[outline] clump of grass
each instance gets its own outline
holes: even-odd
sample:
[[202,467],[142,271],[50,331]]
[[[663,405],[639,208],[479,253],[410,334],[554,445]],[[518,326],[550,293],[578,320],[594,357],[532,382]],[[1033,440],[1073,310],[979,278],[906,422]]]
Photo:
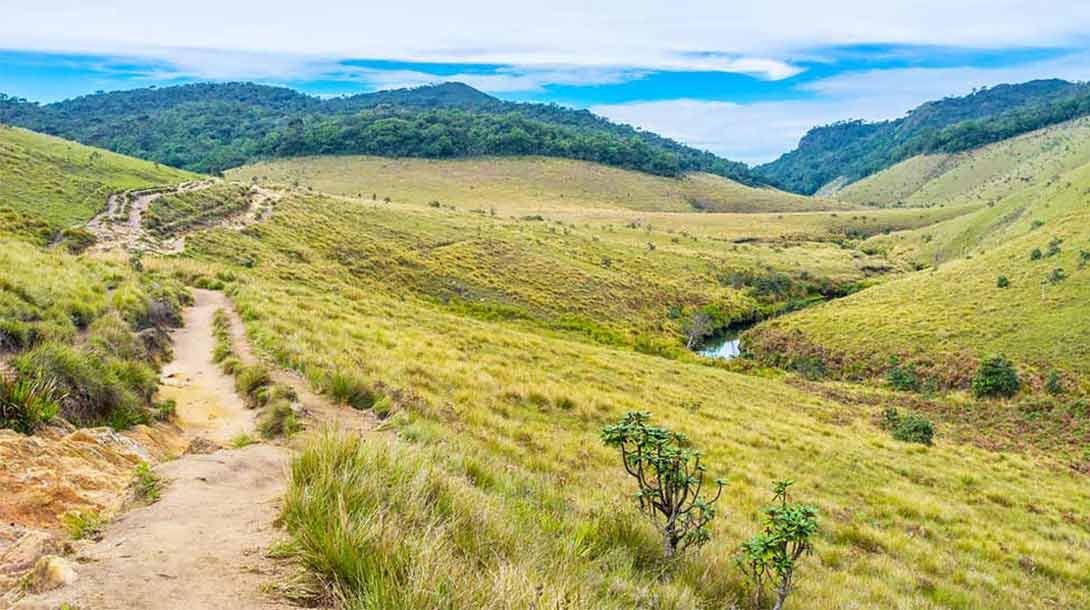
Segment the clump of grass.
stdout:
[[268,405],[262,412],[257,423],[258,432],[265,438],[271,438],[283,436],[287,437],[301,430],[302,426],[295,414],[290,402],[283,400],[278,400]]
[[265,397],[262,390],[272,382],[268,369],[261,364],[254,365],[244,366],[235,371],[235,384],[237,392],[246,398],[251,405],[258,406],[262,405]]
[[160,499],[164,483],[163,477],[157,473],[153,471],[148,463],[142,462],[135,470],[132,486],[136,497],[141,500],[149,504],[155,503]]
[[329,395],[336,401],[360,410],[373,408],[378,397],[376,393],[367,382],[351,373],[340,371],[336,371],[328,376],[325,384],[325,388]]
[[24,434],[30,434],[49,422],[60,410],[60,402],[64,399],[64,395],[58,393],[55,385],[52,381],[34,380],[22,378],[8,381],[0,377],[0,428],[8,428]]
[[881,427],[889,431],[894,439],[899,441],[923,444],[929,446],[933,444],[934,426],[928,418],[918,414],[910,414],[903,417],[896,408],[891,407],[884,410],[882,414]]
[[238,449],[257,443],[258,441],[253,435],[243,432],[233,437],[230,442],[232,447]]
[[65,514],[62,518],[62,522],[70,536],[73,540],[96,539],[100,536],[104,523],[97,511],[75,511]]

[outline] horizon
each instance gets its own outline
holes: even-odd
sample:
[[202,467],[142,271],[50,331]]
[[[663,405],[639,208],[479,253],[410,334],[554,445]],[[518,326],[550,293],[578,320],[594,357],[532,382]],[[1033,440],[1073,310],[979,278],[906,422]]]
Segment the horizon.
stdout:
[[[982,87],[1048,78],[1087,81],[1090,71],[1090,5],[1056,0],[1045,2],[1054,9],[1027,14],[1019,2],[891,2],[879,6],[844,0],[817,7],[793,1],[752,7],[733,7],[697,2],[678,10],[647,3],[587,7],[574,2],[547,7],[524,7],[517,16],[491,0],[479,0],[455,8],[423,1],[391,7],[364,7],[333,1],[303,8],[289,2],[216,4],[202,0],[183,6],[147,6],[134,0],[117,0],[94,10],[72,0],[56,0],[10,8],[0,31],[0,92],[43,103],[104,91],[204,82],[256,82],[325,97],[458,81],[506,101],[554,103],[579,108],[748,164],[767,162],[794,148],[801,136],[812,127],[845,120],[894,120],[925,101],[967,94]],[[216,14],[220,27],[210,32],[205,16]]]

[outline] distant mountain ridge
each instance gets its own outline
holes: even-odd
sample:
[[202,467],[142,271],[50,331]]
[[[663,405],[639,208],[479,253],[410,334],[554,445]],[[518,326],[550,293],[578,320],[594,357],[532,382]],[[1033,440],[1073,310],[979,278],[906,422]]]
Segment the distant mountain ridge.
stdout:
[[323,99],[285,88],[247,83],[200,83],[195,84],[94,94],[44,105],[0,95],[0,121],[177,167],[204,172],[217,172],[260,159],[326,154],[357,154],[442,158],[490,155],[543,155],[585,160],[672,177],[688,172],[710,172],[751,186],[765,183],[746,166],[630,126],[613,123],[589,112],[554,105],[502,101],[459,82]]
[[922,104],[900,119],[873,123],[857,120],[845,121],[813,128],[802,138],[797,148],[774,161],[755,168],[756,172],[778,187],[804,194],[813,194],[823,186],[839,178],[854,182],[915,155],[939,152],[959,152],[1012,137],[1047,126],[1090,114],[1090,84],[1051,79],[1030,81],[1022,84],[1005,84],[977,91],[967,96],[946,98]]

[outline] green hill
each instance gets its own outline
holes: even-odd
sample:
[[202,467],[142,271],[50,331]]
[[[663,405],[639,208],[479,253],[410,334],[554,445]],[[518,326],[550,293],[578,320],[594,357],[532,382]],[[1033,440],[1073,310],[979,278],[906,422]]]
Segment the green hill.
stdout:
[[0,96],[0,121],[63,137],[126,154],[200,172],[216,172],[260,159],[323,154],[370,154],[395,157],[449,158],[488,155],[542,155],[588,160],[672,177],[687,172],[708,172],[749,184],[764,183],[745,166],[626,125],[619,125],[585,111],[552,105],[505,102],[458,83],[326,99],[311,97],[289,89],[244,83],[200,84],[96,94],[44,105]]
[[455,160],[394,159],[356,156],[326,156],[264,162],[229,171],[226,176],[239,181],[305,185],[323,192],[366,198],[372,197],[425,203],[433,200],[464,207],[526,213],[602,209],[678,212],[794,212],[851,209],[855,206],[832,200],[800,196],[767,187],[751,187],[713,174],[695,173],[675,178],[647,174],[583,161],[538,157],[495,157]]
[[814,128],[803,137],[797,148],[774,161],[756,168],[756,172],[782,188],[799,193],[813,193],[832,182],[854,182],[917,155],[958,153],[1090,114],[1090,84],[1054,80],[1033,81],[1015,85],[1000,85],[962,97],[944,99],[923,104],[897,120],[874,123],[847,121]]
[[57,227],[65,227],[88,220],[104,208],[110,193],[165,184],[184,182],[196,178],[195,174],[85,146],[53,137],[0,125],[0,206],[31,213]]

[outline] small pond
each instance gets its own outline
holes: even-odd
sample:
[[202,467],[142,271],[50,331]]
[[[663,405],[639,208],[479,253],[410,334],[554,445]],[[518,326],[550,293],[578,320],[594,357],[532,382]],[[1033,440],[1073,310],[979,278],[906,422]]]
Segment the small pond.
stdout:
[[733,359],[741,355],[739,337],[742,331],[740,330],[730,330],[707,338],[702,343],[695,351],[701,355],[707,357],[728,360]]

